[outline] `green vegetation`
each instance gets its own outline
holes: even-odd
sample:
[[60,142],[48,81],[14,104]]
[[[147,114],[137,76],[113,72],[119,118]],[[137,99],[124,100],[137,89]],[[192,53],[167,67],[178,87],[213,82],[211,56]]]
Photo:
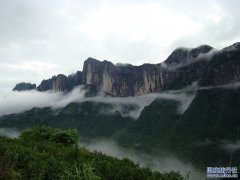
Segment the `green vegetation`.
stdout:
[[79,148],[75,145],[79,142],[79,136],[77,130],[68,130],[62,131],[46,127],[35,127],[30,129],[25,130],[18,139],[11,139],[0,135],[0,179],[59,179],[82,179],[91,180],[110,179],[108,180],[116,179],[120,179],[124,180],[129,179],[143,179],[182,180],[183,178],[178,173],[172,172],[162,174],[158,172],[153,172],[148,168],[142,168],[132,162],[127,158],[120,160],[113,157],[107,156],[99,152],[91,152],[84,148]]

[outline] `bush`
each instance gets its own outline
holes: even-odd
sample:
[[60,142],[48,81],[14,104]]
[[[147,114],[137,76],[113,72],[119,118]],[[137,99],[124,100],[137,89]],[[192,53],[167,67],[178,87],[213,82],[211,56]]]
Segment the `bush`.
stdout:
[[75,129],[65,130],[65,131],[57,129],[53,129],[49,127],[43,126],[38,126],[30,129],[25,130],[20,136],[20,139],[24,141],[52,141],[54,142],[63,144],[67,146],[70,145],[77,145],[78,142],[80,138],[78,131]]

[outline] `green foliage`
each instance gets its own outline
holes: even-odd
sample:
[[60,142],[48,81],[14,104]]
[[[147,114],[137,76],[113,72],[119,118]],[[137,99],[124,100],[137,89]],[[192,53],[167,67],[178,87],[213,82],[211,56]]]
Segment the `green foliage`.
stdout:
[[97,176],[94,174],[92,166],[89,164],[84,164],[83,167],[83,175],[84,179],[91,180],[99,180],[102,179],[98,176]]
[[128,159],[124,159],[120,160],[103,154],[98,152],[91,152],[84,148],[79,148],[73,145],[78,141],[79,137],[75,130],[60,131],[60,130],[47,127],[33,127],[35,128],[25,130],[22,134],[19,139],[12,139],[0,136],[0,179],[32,179],[41,180],[54,179],[93,180],[107,179],[105,180],[120,179],[124,180],[128,179],[133,180],[137,179],[141,180],[150,179],[170,180],[177,179],[182,180],[183,178],[177,173],[171,172],[162,174],[158,172],[153,172],[148,168],[141,168]]
[[68,130],[62,131],[64,130],[53,129],[49,127],[43,126],[38,126],[30,129],[25,130],[20,136],[20,139],[24,141],[33,141],[31,140],[38,141],[43,141],[45,140],[63,144],[67,146],[68,145],[77,145],[78,142],[80,138],[79,135],[78,131],[75,129]]

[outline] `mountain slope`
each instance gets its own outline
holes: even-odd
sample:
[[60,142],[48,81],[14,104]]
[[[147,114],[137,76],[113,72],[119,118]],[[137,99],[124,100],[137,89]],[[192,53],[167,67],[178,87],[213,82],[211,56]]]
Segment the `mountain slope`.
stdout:
[[[79,139],[77,134],[73,130],[61,131],[45,127],[36,127],[24,131],[18,139],[11,139],[6,137],[0,136],[0,175],[1,179],[92,179],[99,180],[104,179],[109,180],[116,179],[153,179],[151,180],[158,179],[167,180],[176,179],[181,180],[184,178],[179,174],[174,172],[164,173],[154,172],[147,168],[142,168],[135,164],[127,158],[119,159],[107,156],[99,152],[91,152],[84,148],[79,148],[75,145]],[[72,140],[73,144],[66,143],[66,140]]]

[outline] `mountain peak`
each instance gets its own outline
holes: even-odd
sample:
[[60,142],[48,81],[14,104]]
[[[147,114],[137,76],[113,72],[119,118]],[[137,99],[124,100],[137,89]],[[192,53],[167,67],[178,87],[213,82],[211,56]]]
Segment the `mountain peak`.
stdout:
[[198,49],[202,52],[208,52],[213,49],[215,49],[213,47],[205,44],[201,45],[193,49]]
[[94,58],[90,57],[89,57],[84,61],[87,62],[100,62],[100,61]]
[[213,49],[215,49],[214,48],[208,45],[201,45],[195,48],[187,48],[183,47],[175,49],[171,54],[165,61],[164,63],[166,63],[168,65],[179,65],[179,63],[180,63],[184,64],[189,62],[196,58],[201,54],[203,54],[207,53]]
[[108,63],[112,64],[112,62],[110,61],[105,60],[101,61],[91,57],[90,57],[86,59],[84,63],[85,64],[86,63],[87,64],[91,63],[95,64],[95,63],[99,64],[100,63],[104,63],[104,64]]

